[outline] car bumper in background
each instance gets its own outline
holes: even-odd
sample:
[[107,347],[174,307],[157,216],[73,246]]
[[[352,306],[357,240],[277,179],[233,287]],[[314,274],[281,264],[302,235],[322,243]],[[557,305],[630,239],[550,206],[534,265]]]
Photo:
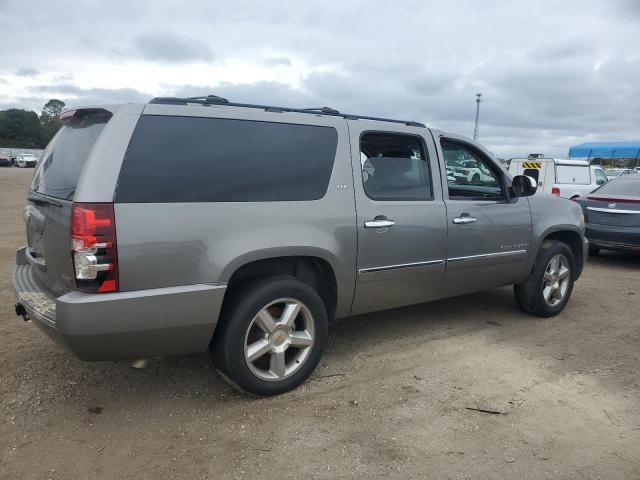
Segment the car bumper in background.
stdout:
[[640,227],[628,227],[612,226],[597,224],[586,224],[586,234],[592,247],[619,250],[631,250],[640,251]]
[[51,338],[85,360],[109,360],[174,355],[206,351],[212,338],[226,288],[223,284],[203,284],[104,294],[90,294],[74,291],[54,299],[40,284],[30,264],[15,266],[12,279],[17,298],[16,313],[23,313]]

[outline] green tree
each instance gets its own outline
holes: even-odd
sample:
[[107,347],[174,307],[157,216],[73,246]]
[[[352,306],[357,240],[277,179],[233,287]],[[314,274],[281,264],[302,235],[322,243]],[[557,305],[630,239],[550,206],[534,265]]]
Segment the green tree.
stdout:
[[63,101],[56,99],[51,99],[44,105],[40,119],[40,123],[42,124],[43,136],[43,143],[46,145],[57,132],[62,125],[60,117],[65,108],[65,104]]
[[0,146],[4,147],[33,148],[42,148],[43,144],[43,130],[37,115],[35,112],[18,109],[8,109],[10,110],[0,111]]

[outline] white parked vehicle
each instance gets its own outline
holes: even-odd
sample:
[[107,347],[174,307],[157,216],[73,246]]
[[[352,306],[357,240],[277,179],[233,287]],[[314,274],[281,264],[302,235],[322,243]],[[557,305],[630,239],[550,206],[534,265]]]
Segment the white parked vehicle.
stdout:
[[17,167],[24,168],[34,168],[37,163],[37,157],[32,154],[20,154],[16,159],[15,163]]
[[447,168],[447,176],[452,176],[456,179],[456,183],[479,185],[494,182],[493,174],[482,164],[472,159],[467,160],[457,161],[449,161]]
[[636,173],[636,171],[632,169],[620,168],[612,168],[610,169],[605,169],[605,172],[609,180],[613,180],[615,178],[625,175]]
[[607,183],[608,179],[602,167],[590,165],[588,161],[578,160],[570,160],[547,158],[536,158],[532,159],[514,158],[510,162],[509,171],[512,175],[525,175],[533,178],[538,184],[537,193],[545,193],[571,199],[586,195],[602,184]]

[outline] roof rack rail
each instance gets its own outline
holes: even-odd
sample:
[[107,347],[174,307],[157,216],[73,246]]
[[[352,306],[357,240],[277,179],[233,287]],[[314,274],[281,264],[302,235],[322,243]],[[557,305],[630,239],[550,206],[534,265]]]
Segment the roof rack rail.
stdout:
[[313,108],[306,108],[302,109],[302,110],[314,113],[316,112],[329,114],[334,115],[340,115],[340,113],[338,110],[328,107],[317,107]]
[[273,112],[280,113],[287,112],[313,114],[319,115],[336,116],[351,120],[357,120],[359,119],[397,123],[415,127],[426,128],[424,124],[419,122],[360,115],[344,114],[335,109],[328,107],[302,108],[303,109],[255,104],[250,104],[231,102],[225,98],[214,95],[190,97],[157,97],[150,100],[148,104],[165,104],[178,105],[199,104],[204,106],[215,105],[261,109],[267,112]]

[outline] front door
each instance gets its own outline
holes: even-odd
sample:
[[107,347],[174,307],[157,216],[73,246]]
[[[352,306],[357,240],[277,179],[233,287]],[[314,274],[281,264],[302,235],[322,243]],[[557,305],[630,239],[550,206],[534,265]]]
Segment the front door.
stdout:
[[531,215],[527,198],[510,198],[507,194],[506,172],[484,151],[460,138],[442,137],[436,138],[439,154],[443,156],[448,173],[444,195],[447,208],[448,238],[447,243],[445,285],[449,296],[484,290],[499,286],[511,284],[522,276],[530,250],[531,226]]
[[355,314],[427,301],[441,296],[445,263],[446,213],[440,186],[440,175],[435,148],[425,128],[399,126],[395,131],[380,131],[380,122],[349,121],[357,214],[358,249],[357,260],[357,284],[352,313]]

